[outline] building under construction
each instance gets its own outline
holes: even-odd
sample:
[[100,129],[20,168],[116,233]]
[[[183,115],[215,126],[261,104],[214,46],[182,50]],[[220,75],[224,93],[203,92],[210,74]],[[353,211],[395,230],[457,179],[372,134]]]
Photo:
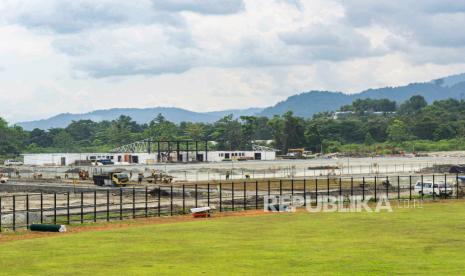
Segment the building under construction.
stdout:
[[87,163],[106,163],[104,161],[117,165],[141,164],[174,163],[209,162],[217,162],[233,160],[241,161],[252,160],[274,160],[276,157],[276,152],[272,149],[266,147],[254,146],[253,150],[249,151],[228,150],[216,151],[209,150],[209,144],[213,142],[203,141],[190,141],[186,140],[164,141],[158,141],[150,139],[145,140],[122,146],[107,153],[57,153],[35,154],[23,154],[24,158],[24,164],[29,165],[44,166],[48,165],[55,166],[62,166]]

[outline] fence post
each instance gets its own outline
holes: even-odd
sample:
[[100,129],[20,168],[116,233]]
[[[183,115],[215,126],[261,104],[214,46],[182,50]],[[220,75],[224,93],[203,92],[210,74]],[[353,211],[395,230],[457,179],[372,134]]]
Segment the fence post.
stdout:
[[315,178],[315,191],[316,203],[318,206],[318,178]]
[[413,176],[409,175],[409,200],[412,200],[412,177]]
[[294,180],[292,177],[291,182],[291,194],[293,197],[294,193]]
[[120,189],[120,195],[119,193],[120,205],[119,203],[120,207],[120,220],[123,220],[123,191],[121,187]]
[[390,185],[389,178],[390,177],[386,176],[386,195],[388,200],[389,198],[389,187]]
[[247,196],[246,187],[246,183],[244,180],[243,187],[243,195],[244,199],[243,204],[244,212],[247,208]]
[[[445,197],[447,200],[448,195],[447,190],[447,174],[444,174],[445,191]],[[451,189],[452,191],[452,187],[450,187]],[[440,194],[440,189],[439,192]]]
[[13,209],[13,231],[16,231],[16,195],[13,195],[12,199],[13,207],[12,205]]
[[374,194],[375,202],[377,202],[377,177],[375,174],[374,179]]
[[268,179],[267,185],[268,197],[270,197],[271,193],[271,189],[270,185],[271,181],[269,180]]
[[[26,194],[26,228],[29,229],[29,194]],[[0,219],[1,221],[1,217],[0,215]]]
[[397,176],[397,186],[398,192],[397,190],[398,194],[397,199],[400,200],[400,176]]
[[41,191],[40,196],[40,218],[41,216],[40,221],[42,225],[43,223],[43,194]]
[[421,176],[421,197],[422,201],[424,197],[424,178],[422,174]]
[[306,204],[307,200],[306,195],[306,180],[304,177],[303,184],[303,192],[304,202],[304,206],[308,206]]
[[158,191],[159,191],[157,196],[158,202],[157,204],[158,208],[157,213],[158,211],[158,217],[162,216],[161,215],[161,186],[160,185]]
[[457,173],[456,176],[456,199],[459,199],[459,178]]
[[2,231],[2,224],[1,220],[2,214],[2,198],[0,195],[0,234]]
[[[173,216],[173,187],[174,186],[170,185],[170,215]],[[197,192],[196,194],[196,202],[197,200]]]
[[351,196],[353,196],[353,177],[351,177]]
[[106,192],[106,216],[107,222],[110,221],[110,212],[109,207],[110,192],[108,189]]
[[84,219],[83,202],[83,193],[81,190],[81,194],[80,209],[80,218],[81,224],[83,223]]
[[339,196],[342,197],[342,180],[340,176],[339,179]]
[[329,202],[330,192],[330,180],[328,176],[327,178],[327,202]]
[[54,194],[54,221],[53,219],[55,225],[57,222],[57,195],[55,191]]
[[195,206],[197,209],[198,205],[198,186],[199,185],[195,184]]
[[2,198],[0,195],[0,234],[2,231],[2,224],[1,220],[2,214]]
[[365,177],[362,177],[362,199],[364,202],[365,198]]
[[94,222],[97,222],[97,192],[98,191],[94,190]]
[[133,187],[132,192],[132,211],[133,219],[134,219],[136,215],[135,204],[135,197],[136,199],[135,192],[135,187]]
[[279,186],[280,192],[280,193],[281,198],[283,193],[282,188],[282,181],[280,178],[279,184],[280,188]]
[[235,209],[235,200],[234,196],[235,188],[234,190],[235,186],[234,188],[234,182],[232,182],[231,186],[232,184],[232,211],[236,210]]
[[222,212],[222,184],[220,181],[219,186],[219,200],[220,212]]
[[148,188],[146,185],[145,190],[145,216],[147,219],[148,215]]
[[256,181],[255,184],[255,209],[258,209],[258,181]]
[[182,209],[184,215],[186,213],[185,208],[185,184],[183,184],[182,187]]
[[210,183],[207,183],[207,205],[209,208],[210,204]]
[[435,175],[433,172],[433,185],[432,190],[433,194],[432,192],[433,200],[434,202],[435,199],[435,186],[434,188],[435,184]]
[[67,224],[70,225],[70,195],[68,190],[67,195]]

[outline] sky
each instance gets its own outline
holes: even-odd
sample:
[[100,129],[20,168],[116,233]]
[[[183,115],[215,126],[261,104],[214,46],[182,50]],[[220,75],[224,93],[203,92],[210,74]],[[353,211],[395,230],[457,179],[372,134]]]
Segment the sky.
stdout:
[[63,112],[82,113],[94,110],[118,107],[138,107],[173,106],[201,112],[235,108],[266,107],[297,93],[313,90],[327,90],[354,93],[368,88],[403,85],[465,72],[465,0],[459,0],[181,0],[0,0],[0,116],[11,122],[46,118]]

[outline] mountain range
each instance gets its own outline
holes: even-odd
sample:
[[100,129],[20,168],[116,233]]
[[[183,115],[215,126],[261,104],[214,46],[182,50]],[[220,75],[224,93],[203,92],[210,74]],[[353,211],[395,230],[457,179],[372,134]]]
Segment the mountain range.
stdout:
[[36,128],[45,129],[66,127],[72,121],[88,119],[93,121],[112,120],[117,118],[121,115],[131,116],[137,123],[148,123],[160,113],[168,120],[177,123],[184,121],[209,123],[214,122],[227,115],[231,114],[235,117],[255,115],[271,117],[275,115],[281,115],[290,110],[296,115],[308,118],[317,112],[334,111],[344,105],[352,103],[354,100],[368,98],[377,99],[386,98],[400,103],[415,95],[421,95],[429,102],[450,98],[465,99],[465,73],[421,83],[414,83],[403,86],[369,89],[359,93],[347,94],[341,92],[325,91],[311,91],[291,96],[273,106],[262,108],[237,109],[209,112],[196,112],[174,107],[134,108],[118,108],[103,110],[97,110],[92,112],[80,114],[63,113],[47,119],[16,123],[28,131]]

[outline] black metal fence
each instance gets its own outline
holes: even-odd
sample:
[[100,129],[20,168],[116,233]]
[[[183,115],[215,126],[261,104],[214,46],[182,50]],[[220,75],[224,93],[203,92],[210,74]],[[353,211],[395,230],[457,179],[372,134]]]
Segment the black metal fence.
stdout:
[[[375,201],[382,197],[386,197],[391,200],[452,198],[458,199],[463,197],[461,177],[457,175],[436,175],[347,177],[258,180],[239,182],[206,183],[178,185],[159,185],[154,188],[129,188],[98,190],[89,192],[69,193],[40,193],[18,194],[0,196],[0,231],[21,229],[28,228],[31,223],[69,224],[120,220],[147,217],[173,216],[189,213],[190,208],[209,206],[220,212],[259,209],[263,208],[265,199],[272,196],[297,195],[302,196],[306,202],[310,200],[314,204],[318,204],[320,198],[332,196],[360,196],[364,199],[368,197]],[[429,187],[417,183],[431,184]]]

